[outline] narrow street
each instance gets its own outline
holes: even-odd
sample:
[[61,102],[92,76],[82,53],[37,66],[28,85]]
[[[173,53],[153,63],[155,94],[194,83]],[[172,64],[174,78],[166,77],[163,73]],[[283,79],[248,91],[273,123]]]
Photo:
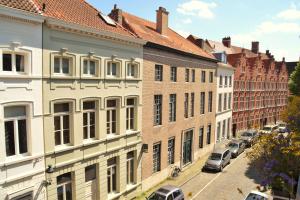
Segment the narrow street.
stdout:
[[[197,175],[181,187],[185,193],[186,199],[201,200],[243,200],[250,190],[255,190],[260,180],[255,170],[249,166],[249,160],[245,156],[245,152],[235,159],[232,159],[230,164],[224,169],[222,173],[206,172],[202,172]],[[244,194],[241,194],[238,190],[239,189]]]

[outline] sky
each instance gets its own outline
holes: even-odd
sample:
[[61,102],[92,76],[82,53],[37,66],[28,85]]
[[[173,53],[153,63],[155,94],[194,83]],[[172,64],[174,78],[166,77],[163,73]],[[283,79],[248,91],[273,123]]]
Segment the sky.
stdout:
[[169,13],[169,27],[180,34],[186,37],[190,34],[206,39],[221,41],[223,37],[230,36],[232,44],[246,48],[251,48],[251,41],[260,41],[260,51],[265,52],[268,48],[278,61],[285,57],[286,61],[298,61],[300,56],[300,0],[86,0],[103,13],[108,14],[115,4],[122,10],[151,21],[156,21],[156,11],[160,5],[165,7]]

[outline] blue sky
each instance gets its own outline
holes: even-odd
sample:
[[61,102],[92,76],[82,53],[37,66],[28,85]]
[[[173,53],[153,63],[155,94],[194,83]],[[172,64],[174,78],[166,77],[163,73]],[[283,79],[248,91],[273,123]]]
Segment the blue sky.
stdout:
[[231,36],[233,45],[238,45],[247,48],[251,48],[251,42],[256,40],[260,42],[260,49],[263,53],[268,48],[275,56],[276,60],[280,60],[285,56],[287,61],[298,61],[300,54],[300,1],[298,0],[211,0],[131,0],[86,0],[91,4],[106,14],[108,14],[115,3],[120,8],[126,11],[149,20],[155,21],[156,15],[156,10],[159,6],[163,6],[170,12],[169,17],[169,26],[176,31],[184,36],[191,34],[204,38],[220,41],[225,36]]

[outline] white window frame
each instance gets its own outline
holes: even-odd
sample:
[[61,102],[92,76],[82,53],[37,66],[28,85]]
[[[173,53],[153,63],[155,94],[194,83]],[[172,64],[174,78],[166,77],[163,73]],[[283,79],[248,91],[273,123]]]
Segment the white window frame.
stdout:
[[[71,76],[72,74],[72,68],[73,58],[71,56],[59,55],[54,55],[53,58],[53,74],[56,76]],[[63,73],[63,59],[66,59],[64,58],[69,59],[68,73]],[[59,59],[59,72],[55,72],[55,59]]]
[[[118,177],[117,168],[117,161],[116,159],[116,163],[112,164],[107,166],[107,172],[108,174],[108,171],[110,171],[110,175],[107,174],[107,177],[108,178],[110,179],[110,183],[109,187],[111,188],[111,192],[107,191],[109,193],[107,194],[112,194],[117,193],[117,182],[118,178],[117,175]],[[115,175],[116,181],[115,179],[116,187],[115,185],[116,190],[113,190],[113,175]],[[107,183],[108,185],[108,182]]]
[[[127,168],[126,181],[127,185],[134,185],[135,183],[135,154],[133,151],[133,156],[129,158],[127,156],[126,167]],[[131,171],[132,170],[133,175],[131,178],[132,173],[131,175]],[[128,152],[127,155],[130,153],[132,152]]]
[[[71,102],[58,102],[53,104],[53,113],[54,111],[53,117],[54,135],[54,142],[55,146],[57,147],[64,146],[70,146],[71,144],[71,109]],[[55,138],[56,131],[55,128],[55,117],[59,117],[60,119],[60,138],[61,144],[57,145],[55,143],[56,143]],[[68,103],[69,107],[69,111],[67,112],[61,112],[55,113],[54,108],[55,105],[58,104],[62,104],[64,103]],[[64,129],[63,122],[64,124],[64,120],[63,117],[65,116],[69,116],[69,129]],[[64,143],[64,135],[63,131],[65,130],[69,130],[69,143]]]
[[176,120],[176,107],[177,95],[175,94],[170,94],[169,97],[169,122],[175,122]]
[[[135,62],[127,62],[126,65],[126,78],[131,79],[135,79],[139,78],[139,63]],[[134,69],[134,73],[132,75],[132,69]]]
[[[71,180],[58,184],[57,185],[56,190],[60,187],[64,188],[63,189],[63,200],[66,200],[66,186],[70,184],[71,184],[71,189],[73,190],[72,179],[72,173],[71,176]],[[73,197],[73,191],[72,192],[72,199]]]
[[[107,99],[106,102],[106,131],[107,135],[116,135],[118,131],[118,109],[119,105],[117,104],[119,104],[118,99]],[[114,107],[109,107],[107,106],[107,102],[109,101],[112,100],[116,101],[116,106]],[[115,111],[115,115],[116,115],[115,119],[117,120],[113,121],[112,122],[113,111]],[[115,124],[115,131],[116,129],[115,133],[112,132],[113,128],[112,129],[114,122]],[[110,119],[108,122],[107,113],[108,114]],[[109,128],[108,126],[109,123]]]
[[[174,164],[175,162],[175,137],[171,137],[173,138],[169,138],[168,141],[168,165]],[[173,141],[173,146],[170,146],[171,142],[169,141]]]
[[[13,50],[10,48],[5,48],[1,49],[0,47],[0,70],[1,74],[10,75],[26,75],[30,74],[31,68],[31,51],[26,49],[16,48],[13,49]],[[11,54],[12,57],[11,58],[12,71],[4,71],[3,68],[3,54]],[[16,71],[16,55],[20,55],[24,56],[24,72],[19,71],[21,72]]]
[[[109,60],[106,62],[105,71],[106,71],[105,74],[107,78],[119,78],[121,75],[121,61],[115,60]],[[116,73],[114,76],[112,68],[113,67],[112,64],[115,63],[116,65]]]
[[[99,67],[99,60],[91,58],[85,57],[84,59],[83,57],[82,64],[82,76],[87,77],[94,77],[98,76],[99,72],[98,65]],[[94,62],[95,64],[95,74],[91,74],[91,62]],[[83,63],[87,62],[87,73],[85,73],[85,64]]]
[[[126,101],[126,130],[128,131],[132,131],[136,130],[136,122],[135,124],[136,116],[136,105],[137,99],[135,98],[127,98]],[[127,102],[128,99],[133,99],[134,103],[133,105],[128,105]],[[131,120],[133,120],[133,127],[131,127]],[[131,115],[133,111],[133,118],[130,117]]]
[[[154,102],[153,106],[154,104],[153,114],[154,126],[157,126],[162,125],[162,116],[163,112],[162,114],[163,104],[163,96],[161,95],[154,95]],[[157,105],[158,100],[159,102]]]
[[[84,125],[84,120],[83,123],[83,130],[86,126],[87,128],[87,138],[84,138],[84,129],[83,132],[83,139],[86,140],[94,140],[96,137],[96,121],[97,117],[96,102],[94,101],[85,101],[84,103],[83,101],[83,105],[85,102],[94,102],[95,106],[95,108],[93,109],[86,109],[86,111],[83,107],[83,121],[84,119],[84,114],[88,115],[87,116],[87,125]],[[94,113],[95,117],[95,124],[91,124],[91,113]],[[94,127],[94,132],[95,130],[94,137],[91,137],[91,131],[90,129],[93,125]]]

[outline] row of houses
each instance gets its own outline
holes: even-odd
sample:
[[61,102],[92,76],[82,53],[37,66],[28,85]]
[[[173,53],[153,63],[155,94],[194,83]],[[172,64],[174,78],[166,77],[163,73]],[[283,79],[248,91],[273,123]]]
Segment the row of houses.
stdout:
[[83,0],[60,1],[56,0],[0,0],[0,100],[0,147],[0,199],[10,200],[53,199],[63,200],[76,199],[131,199],[168,177],[174,166],[185,168],[212,150],[216,144],[236,136],[238,132],[258,124],[273,123],[280,118],[280,111],[286,106],[287,88],[287,75],[285,62],[276,62],[271,54],[265,54],[231,46],[230,38],[224,38],[222,43],[205,40],[192,35],[186,39],[168,27],[168,11],[160,6],[156,12],[156,22],[151,22],[123,11],[115,6],[108,16],[99,11]]

